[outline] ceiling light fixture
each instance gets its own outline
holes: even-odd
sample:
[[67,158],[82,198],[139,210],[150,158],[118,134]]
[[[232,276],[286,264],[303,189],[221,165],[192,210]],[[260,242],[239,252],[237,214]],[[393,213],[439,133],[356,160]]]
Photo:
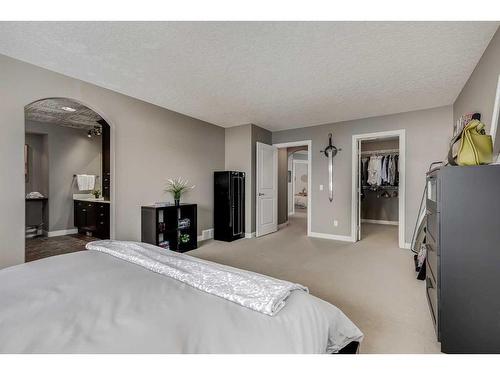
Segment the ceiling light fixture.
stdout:
[[94,128],[88,131],[87,135],[90,139],[93,136],[101,136],[102,132],[101,128],[99,126],[95,126]]
[[61,107],[62,110],[69,112],[76,112],[76,109],[70,107],[64,106],[66,107]]

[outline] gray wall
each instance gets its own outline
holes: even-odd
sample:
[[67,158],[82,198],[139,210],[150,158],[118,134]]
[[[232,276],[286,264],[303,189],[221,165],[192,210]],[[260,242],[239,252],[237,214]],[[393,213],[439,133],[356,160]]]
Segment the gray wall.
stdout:
[[391,139],[387,140],[367,141],[365,141],[361,142],[361,151],[372,151],[381,150],[396,149],[399,147],[399,143],[398,139]]
[[[48,146],[47,152],[48,156],[48,174],[43,178],[48,179],[48,210],[49,214],[48,221],[48,231],[54,231],[70,229],[74,229],[73,214],[73,194],[80,193],[77,187],[76,180],[72,175],[77,174],[91,174],[102,177],[101,166],[102,136],[89,138],[84,130],[31,121],[26,121],[26,131],[46,135]],[[100,184],[101,180],[97,179],[96,188],[101,189]]]
[[[464,114],[473,112],[477,112],[481,113],[481,121],[484,122],[488,130],[491,129],[491,124],[496,93],[497,86],[500,73],[500,28],[495,34],[476,67],[453,105],[454,122]],[[500,127],[498,127],[496,140],[494,140],[495,146],[495,153],[500,152]]]
[[252,130],[251,124],[237,126],[225,129],[225,170],[229,170],[245,172],[245,233],[251,233],[252,223],[252,175],[252,160],[251,156],[252,152],[251,148]]
[[259,142],[268,144],[272,144],[272,134],[267,130],[252,124],[246,124],[225,129],[225,166],[226,170],[232,170],[241,171],[246,173],[245,191],[245,231],[248,235],[256,231],[256,143]]
[[140,205],[173,199],[163,192],[165,180],[170,177],[183,176],[197,186],[184,200],[198,204],[198,232],[213,227],[213,171],[224,169],[224,129],[220,127],[134,99],[130,97],[0,55],[0,87],[2,100],[0,100],[0,184],[2,191],[0,198],[0,268],[24,262],[24,139],[25,135],[24,106],[39,99],[53,97],[67,97],[80,101],[103,116],[111,126],[112,136],[111,149],[116,166],[112,171],[112,192],[116,213],[114,238],[126,240],[140,240]]
[[[425,174],[430,163],[437,160],[443,160],[446,154],[452,131],[452,106],[437,108],[391,115],[310,127],[273,132],[273,143],[278,143],[305,140],[312,140],[311,156],[312,160],[312,217],[311,228],[313,232],[345,236],[351,236],[351,157],[352,135],[390,130],[406,129],[406,226],[405,230],[406,242],[410,241],[421,197],[425,184]],[[332,131],[334,145],[342,149],[334,159],[334,200],[331,204],[328,199],[327,180],[327,159],[320,152],[328,143],[328,135]],[[339,221],[338,227],[333,226],[334,219]],[[319,190],[320,183],[324,185],[324,191]]]

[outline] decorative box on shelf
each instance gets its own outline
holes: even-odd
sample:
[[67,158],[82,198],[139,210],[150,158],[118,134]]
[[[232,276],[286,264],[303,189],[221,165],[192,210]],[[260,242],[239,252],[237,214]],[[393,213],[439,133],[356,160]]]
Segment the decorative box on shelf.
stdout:
[[141,207],[141,241],[175,251],[182,252],[192,250],[197,248],[197,204],[162,205],[155,204]]

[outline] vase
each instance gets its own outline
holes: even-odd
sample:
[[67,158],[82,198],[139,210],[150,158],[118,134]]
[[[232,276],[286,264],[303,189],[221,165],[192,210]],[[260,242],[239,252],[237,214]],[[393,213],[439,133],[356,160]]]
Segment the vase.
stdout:
[[175,206],[179,206],[180,204],[180,199],[174,199],[174,202]]

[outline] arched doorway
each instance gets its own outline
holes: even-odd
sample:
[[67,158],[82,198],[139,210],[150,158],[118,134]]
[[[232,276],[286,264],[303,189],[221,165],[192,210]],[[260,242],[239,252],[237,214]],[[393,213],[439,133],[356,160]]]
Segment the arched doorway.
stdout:
[[26,217],[25,221],[26,233],[26,261],[82,250],[87,242],[97,239],[108,239],[111,234],[112,207],[111,180],[111,127],[101,115],[78,101],[68,98],[46,98],[28,104],[25,108],[25,169]]

